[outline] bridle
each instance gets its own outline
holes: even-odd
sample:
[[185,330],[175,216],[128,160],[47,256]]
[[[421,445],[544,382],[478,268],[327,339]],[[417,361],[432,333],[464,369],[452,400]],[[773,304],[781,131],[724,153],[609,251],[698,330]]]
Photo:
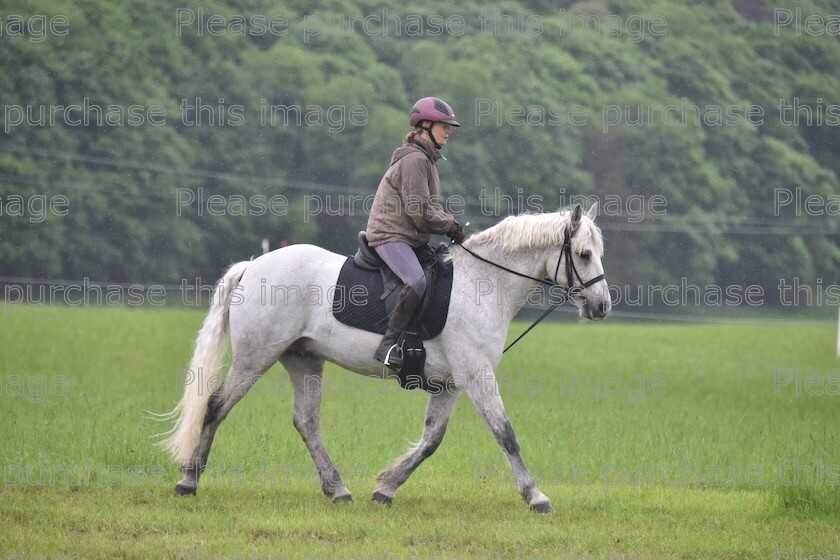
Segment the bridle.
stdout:
[[[581,292],[585,289],[605,279],[604,273],[584,282],[581,278],[574,264],[572,257],[571,240],[574,234],[570,230],[569,226],[566,227],[561,255],[558,258],[558,260],[554,275],[554,284],[558,286],[557,279],[557,275],[561,261],[565,255],[565,265],[567,281],[567,294],[574,295]],[[577,279],[578,285],[574,285],[574,279]]]
[[[489,260],[475,253],[460,243],[461,248],[474,257],[479,260],[520,277],[529,279],[544,285],[563,288],[565,292],[560,300],[555,302],[516,339],[503,350],[503,354],[514,345],[562,303],[581,293],[585,289],[605,279],[605,275],[601,274],[586,281],[582,280],[573,262],[572,255],[571,241],[574,235],[570,228],[567,224],[564,233],[564,238],[561,252],[559,256],[552,281],[535,278]],[[567,287],[560,286],[557,280],[560,264],[565,256],[565,268],[567,283]],[[573,283],[577,280],[578,284]]]

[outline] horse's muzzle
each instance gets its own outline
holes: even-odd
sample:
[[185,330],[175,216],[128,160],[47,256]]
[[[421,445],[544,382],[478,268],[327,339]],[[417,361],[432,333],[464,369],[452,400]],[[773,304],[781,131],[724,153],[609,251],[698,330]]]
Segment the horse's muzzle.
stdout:
[[590,320],[603,320],[610,313],[611,307],[611,302],[608,300],[602,301],[595,303],[587,299],[584,303],[581,309],[581,315]]

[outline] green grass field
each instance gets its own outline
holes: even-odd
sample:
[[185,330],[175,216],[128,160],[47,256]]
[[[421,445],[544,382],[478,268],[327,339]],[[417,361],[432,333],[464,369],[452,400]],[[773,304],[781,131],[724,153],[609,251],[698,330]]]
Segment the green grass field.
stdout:
[[[183,309],[67,308],[13,306],[3,310],[0,331],[0,452],[4,471],[0,496],[0,558],[362,558],[828,558],[840,555],[840,452],[836,436],[840,418],[834,326],[668,325],[569,322],[541,325],[505,357],[498,372],[503,397],[528,465],[558,511],[549,517],[531,513],[520,499],[500,450],[466,398],[459,403],[441,447],[401,488],[390,510],[370,502],[375,475],[421,434],[425,395],[398,389],[396,383],[368,380],[329,365],[324,387],[323,426],[325,442],[355,498],[355,504],[334,505],[321,494],[313,464],[291,423],[292,403],[289,381],[279,365],[271,370],[233,412],[219,432],[197,498],[177,498],[173,492],[178,470],[149,438],[165,426],[145,418],[143,410],[168,411],[180,397],[181,376],[204,312]],[[511,336],[525,328],[515,324]]]

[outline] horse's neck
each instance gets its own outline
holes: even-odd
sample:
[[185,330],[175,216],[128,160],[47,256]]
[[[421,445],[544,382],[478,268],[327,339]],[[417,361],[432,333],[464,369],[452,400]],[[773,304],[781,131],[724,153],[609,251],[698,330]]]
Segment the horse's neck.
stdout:
[[[493,303],[498,306],[506,321],[510,322],[516,314],[523,306],[536,284],[534,280],[522,277],[487,263],[481,262],[476,259],[472,258],[479,280],[476,284],[476,294],[483,294],[482,289],[491,289],[493,293],[486,296],[493,299]],[[543,274],[544,250],[534,249],[513,251],[505,250],[493,244],[483,244],[471,249],[483,257],[492,262],[533,278],[542,278]],[[464,258],[471,258],[469,254]],[[486,280],[482,286],[482,280]]]

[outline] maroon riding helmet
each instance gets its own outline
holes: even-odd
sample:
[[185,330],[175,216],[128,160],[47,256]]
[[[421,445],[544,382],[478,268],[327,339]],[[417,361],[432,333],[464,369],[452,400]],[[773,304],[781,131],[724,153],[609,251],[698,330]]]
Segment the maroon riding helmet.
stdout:
[[415,103],[410,113],[410,124],[415,127],[421,120],[428,120],[434,122],[442,122],[447,123],[453,126],[460,126],[456,120],[454,112],[448,104],[440,99],[433,97],[424,97]]

